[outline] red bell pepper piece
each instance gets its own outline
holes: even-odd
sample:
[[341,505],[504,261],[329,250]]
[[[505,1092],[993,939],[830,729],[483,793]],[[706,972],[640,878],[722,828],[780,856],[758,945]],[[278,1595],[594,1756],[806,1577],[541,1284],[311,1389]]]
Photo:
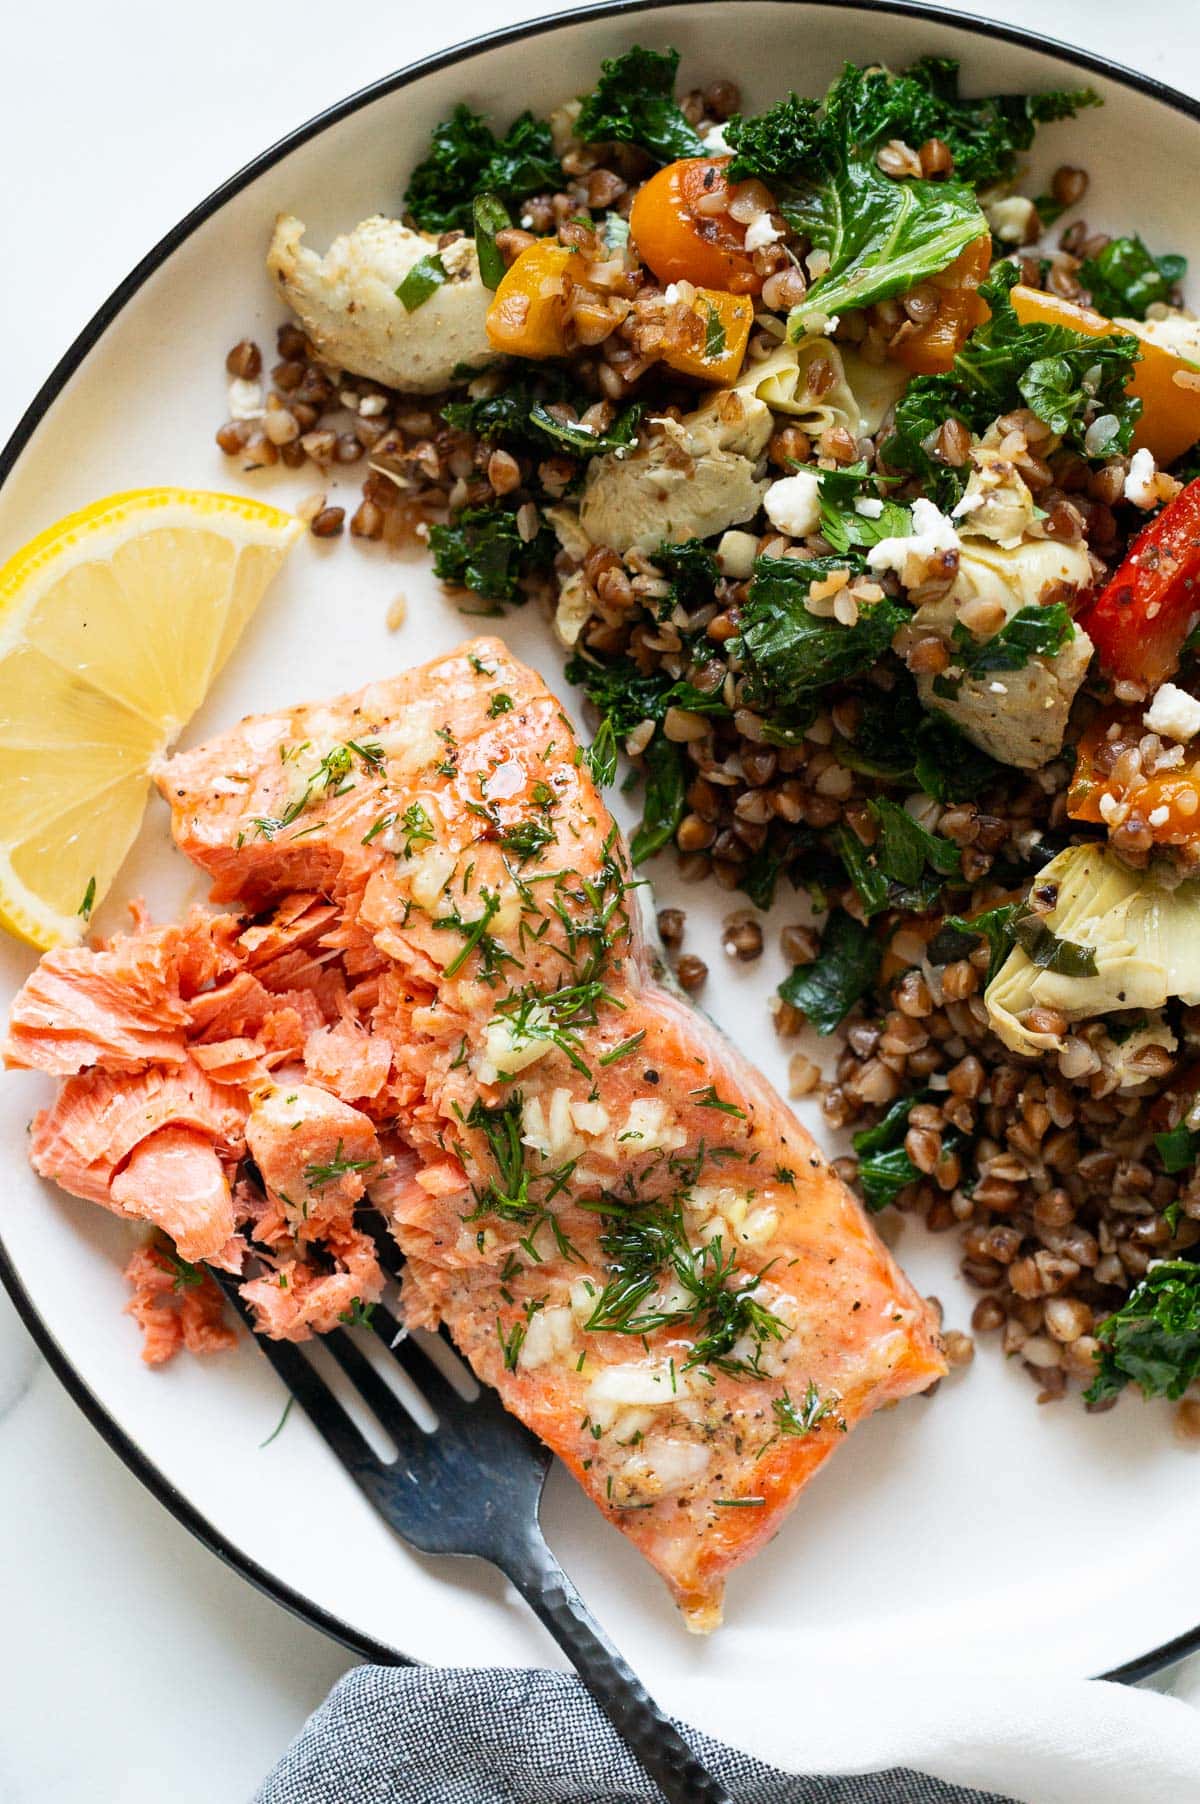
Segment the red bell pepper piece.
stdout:
[[1111,676],[1155,688],[1177,668],[1183,643],[1200,613],[1200,481],[1189,483],[1138,536],[1121,565],[1097,598],[1083,607],[1078,620],[1095,644],[1102,668]]

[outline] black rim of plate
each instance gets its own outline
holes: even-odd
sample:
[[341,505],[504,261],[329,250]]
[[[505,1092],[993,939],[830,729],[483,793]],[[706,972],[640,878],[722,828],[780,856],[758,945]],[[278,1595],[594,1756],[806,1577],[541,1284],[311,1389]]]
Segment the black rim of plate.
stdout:
[[[389,74],[326,109],[262,152],[194,208],[148,252],[87,323],[42,385],[0,453],[0,487],[64,387],[132,297],[199,227],[220,212],[224,205],[290,153],[378,99],[487,50],[524,39],[536,39],[586,22],[667,12],[695,0],[601,0],[597,3],[485,33]],[[409,1663],[409,1657],[370,1638],[288,1586],[229,1540],[170,1482],[112,1416],[79,1373],[36,1310],[0,1238],[0,1279],[42,1355],[80,1409],[126,1466],[175,1517],[210,1550],[269,1597],[362,1657],[386,1664]],[[1200,124],[1200,103],[1151,77],[1048,36],[912,0],[805,0],[806,4],[827,9],[897,16],[1041,52],[1142,94]],[[1158,1672],[1200,1648],[1200,1625],[1098,1676],[1131,1683]],[[784,7],[795,0],[770,0]]]

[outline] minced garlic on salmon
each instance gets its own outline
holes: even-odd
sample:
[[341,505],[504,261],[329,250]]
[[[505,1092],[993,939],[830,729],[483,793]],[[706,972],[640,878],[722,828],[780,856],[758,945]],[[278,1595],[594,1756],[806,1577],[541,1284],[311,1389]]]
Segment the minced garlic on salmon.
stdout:
[[248,720],[217,740],[168,760],[158,774],[180,848],[214,877],[213,900],[230,910],[45,958],[13,1006],[7,1060],[63,1076],[58,1101],[33,1124],[33,1164],[68,1188],[171,1235],[181,1256],[241,1272],[262,1332],[292,1339],[327,1330],[380,1295],[384,1276],[355,1212],[366,1201],[385,1214],[405,1257],[404,1295],[410,1325],[445,1323],[477,1374],[558,1453],[596,1503],[663,1574],[694,1628],[716,1622],[726,1572],[765,1542],[844,1433],[879,1406],[928,1387],[944,1371],[930,1314],[816,1145],[760,1075],[707,1022],[654,980],[620,838],[555,697],[497,641],[483,638],[428,666],[336,700]]

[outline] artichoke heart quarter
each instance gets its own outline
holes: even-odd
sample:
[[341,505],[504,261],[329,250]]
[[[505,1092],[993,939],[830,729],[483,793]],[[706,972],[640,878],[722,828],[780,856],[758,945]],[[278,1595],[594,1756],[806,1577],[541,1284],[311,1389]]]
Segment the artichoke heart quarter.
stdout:
[[1062,1035],[1034,1029],[1025,1024],[1031,1009],[1054,1010],[1074,1022],[1122,1010],[1159,1008],[1172,996],[1190,1004],[1200,1001],[1200,879],[1167,888],[1149,871],[1132,871],[1112,852],[1097,844],[1069,848],[1055,857],[1037,876],[1031,890],[1038,897],[1055,896],[1054,906],[1035,917],[1042,932],[1032,951],[1018,942],[986,990],[985,1002],[991,1027],[1011,1051],[1028,1054],[1063,1050]]

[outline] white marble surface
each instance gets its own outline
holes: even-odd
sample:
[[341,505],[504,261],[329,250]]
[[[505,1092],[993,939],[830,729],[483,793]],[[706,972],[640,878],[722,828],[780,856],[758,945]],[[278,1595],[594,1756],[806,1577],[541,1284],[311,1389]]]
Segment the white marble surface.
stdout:
[[[8,1300],[0,1296],[0,1804],[232,1804],[247,1798],[261,1775],[351,1657],[257,1593],[176,1525],[103,1444],[36,1355]],[[550,0],[462,0],[453,13],[377,1],[335,10],[317,0],[208,0],[203,9],[163,6],[160,0],[63,0],[56,6],[26,2],[5,13],[6,93],[0,113],[0,236],[6,251],[0,289],[0,439],[9,430],[75,332],[146,249],[200,198],[261,148],[331,101],[454,38],[555,9]],[[1194,93],[1200,88],[1200,37],[1191,0],[1141,0],[1132,31],[1130,8],[1107,0],[993,0],[995,14],[1129,62]],[[989,8],[952,3],[952,10],[969,15]]]

